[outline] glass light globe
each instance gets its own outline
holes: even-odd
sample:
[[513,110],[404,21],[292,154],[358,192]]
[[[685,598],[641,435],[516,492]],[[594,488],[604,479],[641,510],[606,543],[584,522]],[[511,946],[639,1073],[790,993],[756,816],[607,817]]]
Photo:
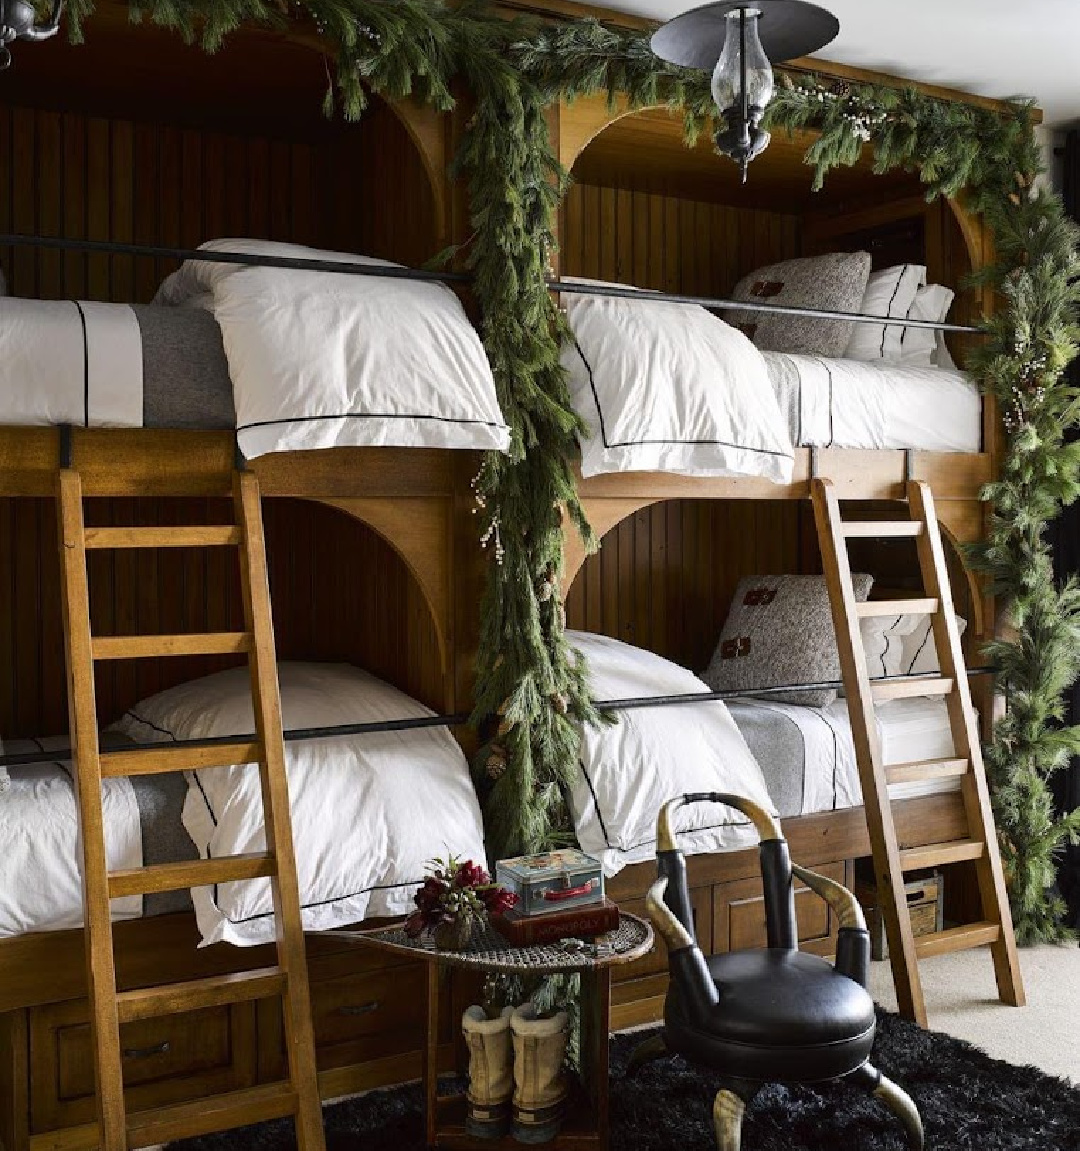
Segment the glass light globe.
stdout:
[[743,45],[745,40],[746,70],[746,100],[748,107],[758,109],[758,117],[774,94],[774,77],[772,68],[760,41],[758,30],[760,10],[750,7],[742,9],[733,9],[726,14],[727,27],[723,48],[712,77],[712,95],[721,114],[742,104],[742,67]]

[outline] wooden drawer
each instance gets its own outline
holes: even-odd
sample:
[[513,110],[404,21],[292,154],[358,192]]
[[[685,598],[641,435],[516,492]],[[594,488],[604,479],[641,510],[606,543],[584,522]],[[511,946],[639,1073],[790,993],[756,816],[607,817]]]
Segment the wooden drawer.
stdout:
[[[254,1003],[244,1003],[129,1023],[121,1026],[121,1043],[124,1054],[124,1076],[129,1110],[138,1110],[189,1100],[254,1085],[257,1081]],[[34,1008],[30,1013],[30,1111],[32,1132],[41,1132],[93,1121],[94,1072],[87,1002],[81,1000]]]
[[[399,961],[370,949],[358,949],[314,961],[309,974],[318,1069],[324,1071],[420,1051],[424,1041],[426,1002],[426,964],[418,962]],[[284,1041],[279,1004],[266,1002],[260,1008],[260,1077],[266,1082],[284,1074]],[[440,1041],[448,1042],[452,1034],[450,997],[443,997]]]
[[[716,952],[766,947],[766,931],[763,896],[760,877],[717,886],[714,890],[713,911],[713,944]],[[825,902],[799,882],[795,884],[795,902],[801,950],[824,955],[832,954],[835,948],[836,920]],[[850,863],[839,862],[817,866],[814,871],[850,886]]]

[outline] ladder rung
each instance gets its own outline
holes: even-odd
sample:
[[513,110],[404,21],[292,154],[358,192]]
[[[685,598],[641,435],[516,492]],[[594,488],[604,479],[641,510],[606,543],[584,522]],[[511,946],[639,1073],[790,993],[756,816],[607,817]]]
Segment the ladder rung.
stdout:
[[912,598],[897,600],[870,600],[856,604],[856,613],[859,618],[866,618],[896,616],[906,614],[933,614],[939,610],[939,600],[935,598]]
[[199,633],[164,635],[108,636],[95,637],[92,642],[92,653],[95,660],[125,659],[167,656],[226,654],[246,653],[250,648],[251,638],[247,632],[223,632],[219,633]]
[[261,744],[256,740],[221,743],[203,747],[168,746],[135,748],[101,753],[100,759],[102,776],[108,778],[152,775],[199,769],[224,767],[259,762],[262,754]]
[[941,758],[917,762],[888,765],[884,768],[888,785],[954,778],[966,775],[969,767],[969,760],[961,758]]
[[985,851],[985,844],[979,841],[965,840],[934,844],[899,851],[901,867],[905,873],[926,868],[930,868],[947,864],[981,858]]
[[212,1133],[294,1115],[297,1108],[297,1097],[291,1083],[283,1082],[239,1090],[198,1100],[130,1114],[127,1123],[129,1146],[144,1147]]
[[916,953],[921,958],[975,948],[996,942],[1001,936],[1001,928],[999,924],[987,921],[962,925],[916,938]]
[[915,538],[923,533],[923,523],[916,521],[898,520],[896,521],[847,521],[842,524],[843,535],[848,538]]
[[878,679],[870,681],[871,692],[875,700],[887,700],[925,696],[942,696],[951,694],[956,686],[953,678],[931,675],[910,678]]
[[85,533],[85,546],[89,549],[103,549],[201,547],[239,545],[242,541],[240,529],[234,525],[197,525],[193,526],[150,527],[110,527],[88,528]]
[[119,1015],[121,1023],[176,1014],[205,1008],[273,997],[283,995],[286,985],[286,975],[280,968],[275,966],[122,992],[117,996]]
[[218,859],[201,859],[114,871],[109,876],[109,896],[114,899],[127,896],[174,891],[223,883],[270,877],[277,872],[274,857],[264,852],[225,856]]

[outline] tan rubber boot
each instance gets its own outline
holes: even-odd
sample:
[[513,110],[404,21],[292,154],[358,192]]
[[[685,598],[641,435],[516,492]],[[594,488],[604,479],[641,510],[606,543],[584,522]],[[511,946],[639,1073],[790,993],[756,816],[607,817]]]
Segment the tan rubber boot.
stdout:
[[564,1065],[569,1034],[568,1015],[562,1011],[550,1018],[538,1019],[532,1003],[516,1008],[511,1021],[514,1051],[514,1111],[513,1136],[520,1142],[533,1144],[551,1141],[559,1129],[563,1115],[567,1091]]
[[462,1017],[462,1028],[469,1055],[469,1086],[467,1094],[466,1131],[473,1137],[481,1139],[498,1139],[510,1130],[511,1098],[513,1089],[511,1033],[510,1029],[512,1010],[508,1005],[498,1019],[490,1019],[481,1006],[470,1006]]

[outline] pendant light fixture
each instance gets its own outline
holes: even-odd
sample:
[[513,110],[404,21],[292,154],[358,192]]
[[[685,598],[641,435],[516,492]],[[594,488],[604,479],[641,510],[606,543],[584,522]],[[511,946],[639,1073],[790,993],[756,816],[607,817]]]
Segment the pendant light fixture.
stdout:
[[63,0],[54,0],[51,12],[47,20],[39,24],[34,5],[24,0],[0,0],[0,71],[9,68],[13,60],[8,45],[17,39],[32,41],[40,41],[51,38],[58,32],[63,8]]
[[839,32],[839,20],[826,10],[805,0],[755,0],[751,3],[725,0],[691,10],[665,24],[652,36],[651,47],[657,56],[673,64],[712,72],[712,93],[723,124],[714,137],[717,150],[738,162],[745,183],[748,163],[764,151],[771,137],[760,125],[774,90],[773,64],[807,55],[829,44]]

